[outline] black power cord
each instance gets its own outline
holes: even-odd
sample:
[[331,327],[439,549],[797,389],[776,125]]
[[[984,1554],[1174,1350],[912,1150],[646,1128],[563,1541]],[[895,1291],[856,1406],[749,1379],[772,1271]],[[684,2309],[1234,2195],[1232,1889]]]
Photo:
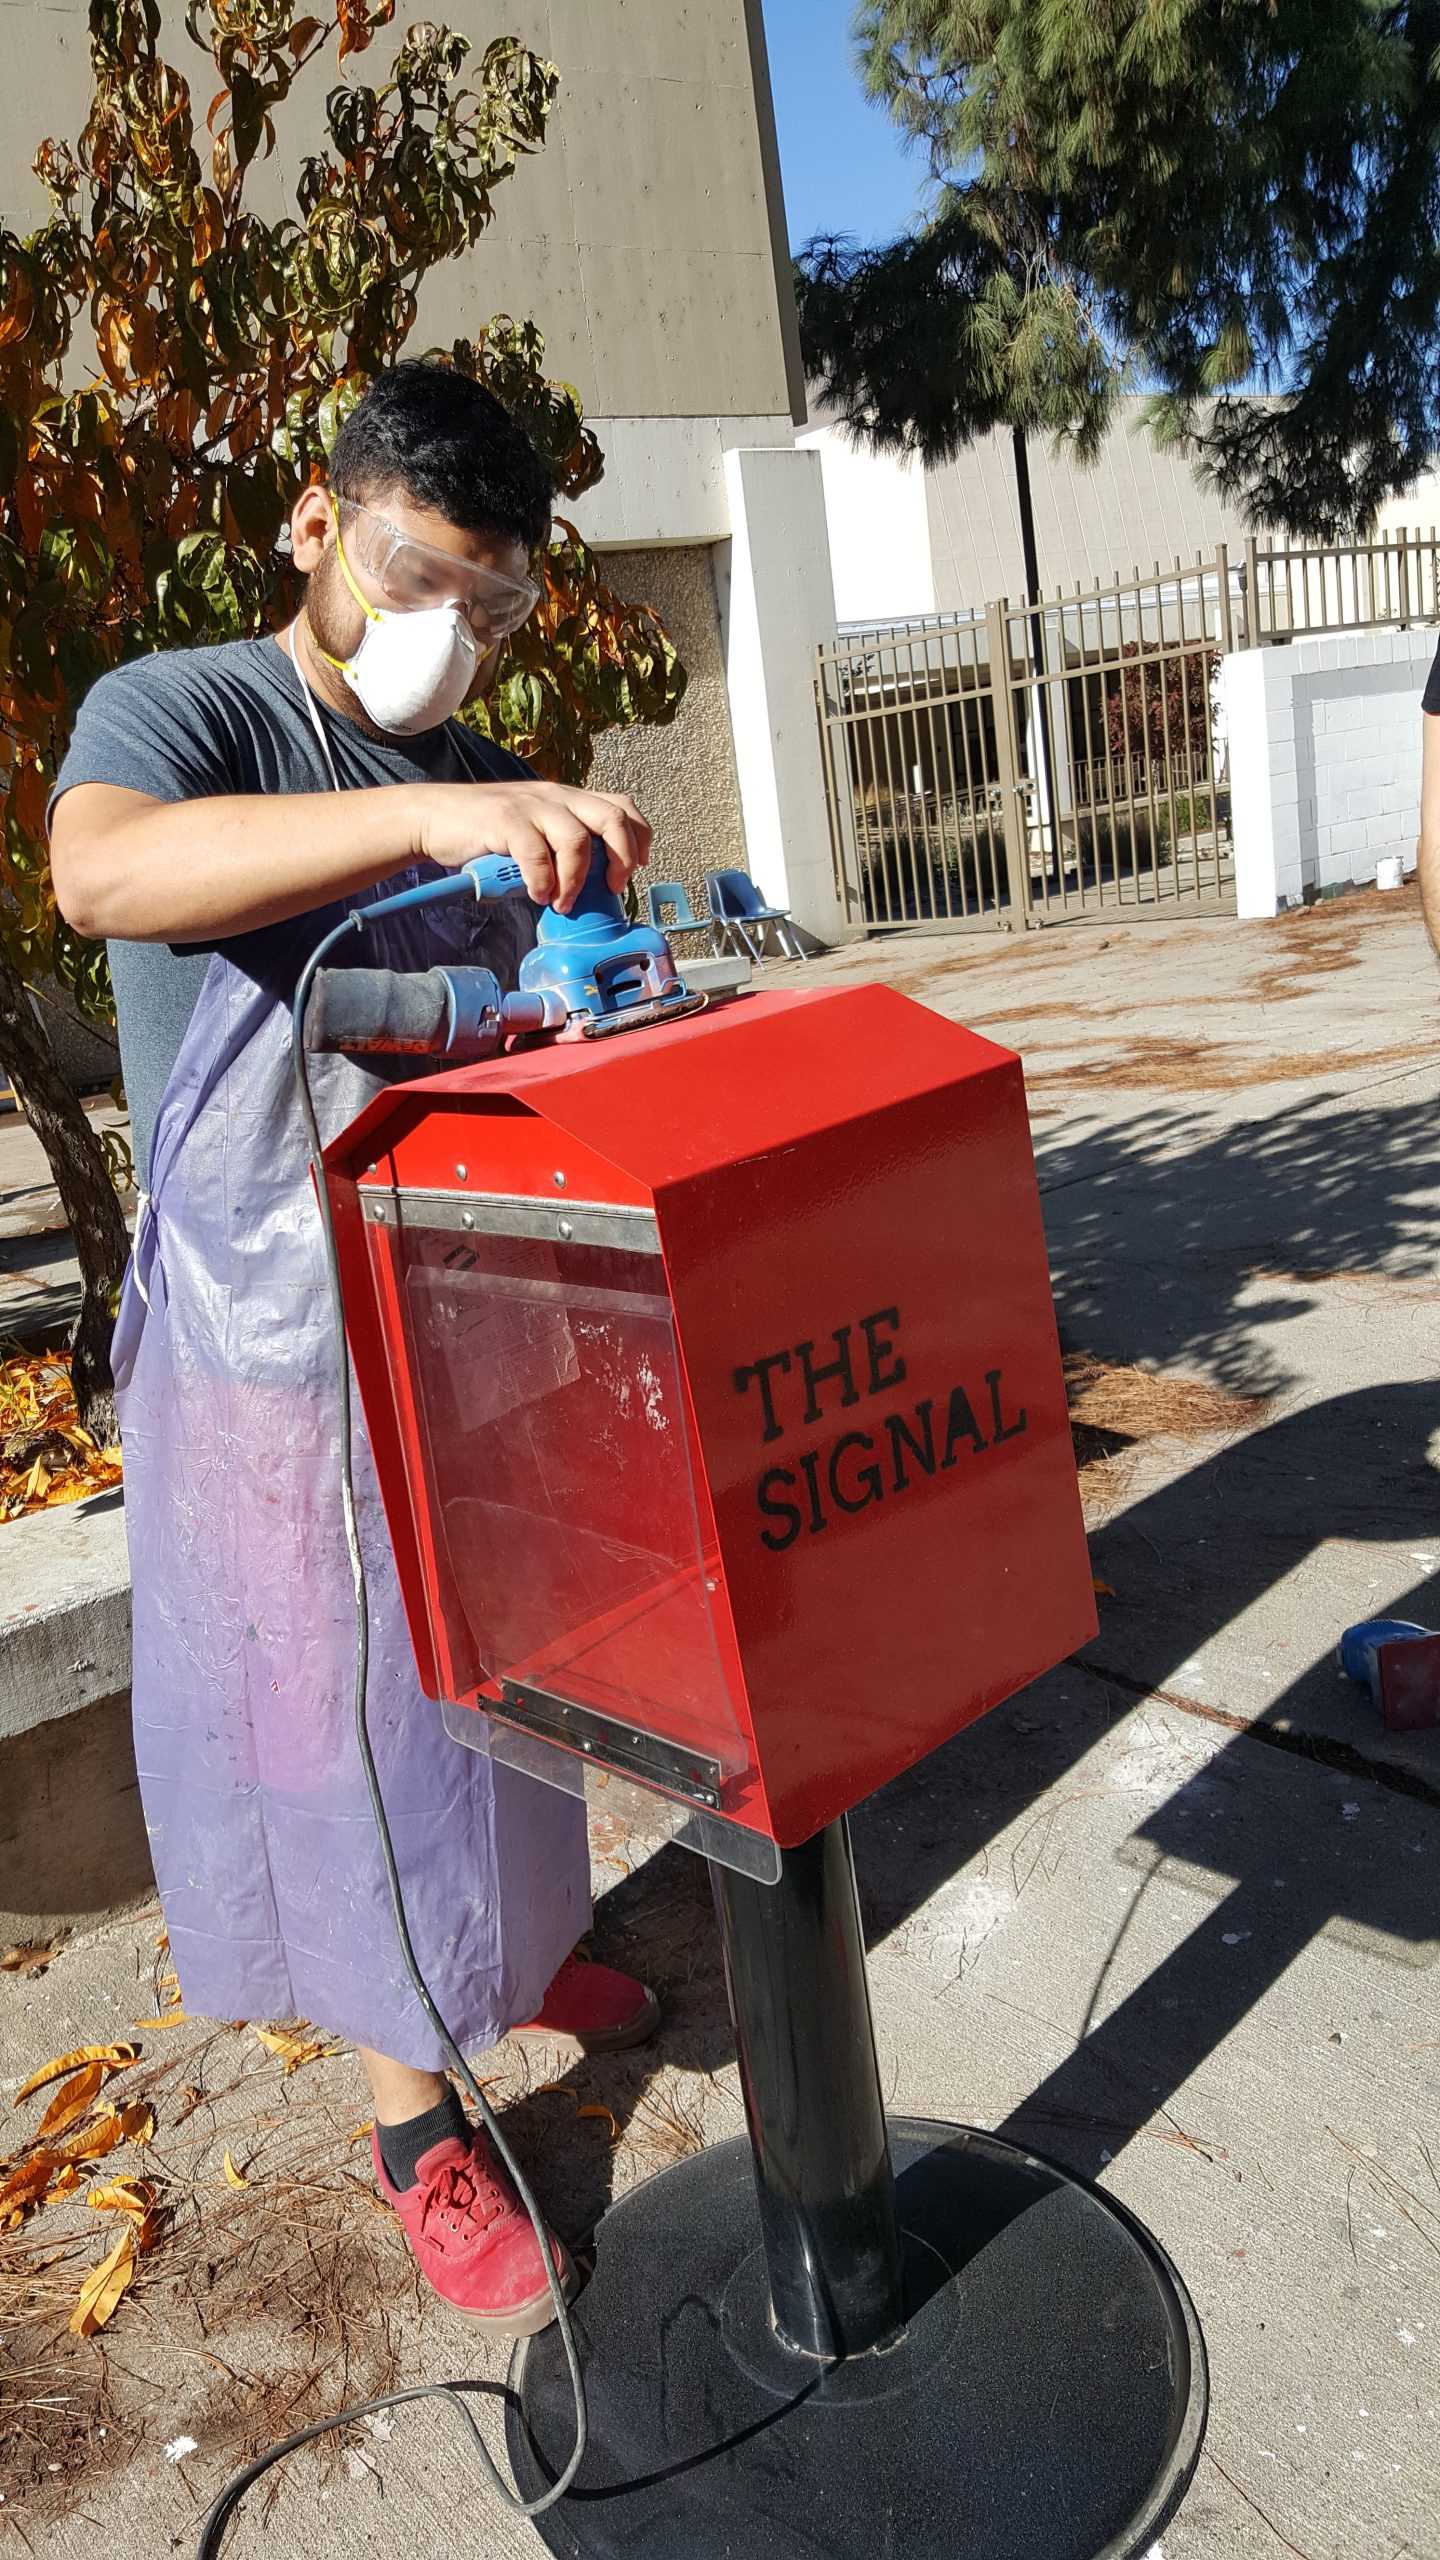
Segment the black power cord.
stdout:
[[[569,2310],[539,2207],[484,2094],[430,1992],[414,1949],[368,1729],[369,1610],[367,1584],[355,1513],[351,1382],[343,1302],[331,1207],[324,1174],[323,1149],[311,1091],[304,1040],[305,1018],[313,980],[324,959],[347,934],[363,931],[382,908],[425,903],[423,887],[351,912],[322,939],[301,970],[292,1007],[292,1052],[297,1093],[306,1129],[320,1216],[336,1348],[341,1498],[354,1595],[356,1644],[355,1731],[405,1969],[428,2020],[448,2056],[520,2198],[540,2247],[566,2359],[576,2415],[575,2445],[563,2472],[544,2494],[526,2503],[503,2478],[458,2383],[423,2384],[354,2405],[283,2438],[230,2478],[202,2520],[195,2560],[216,2560],[229,2519],[255,2480],[299,2447],[371,2415],[424,2399],[440,2399],[464,2417],[492,2492],[511,2514],[533,2519],[566,2495],[587,2450],[588,2424],[584,2387]],[[455,894],[454,878],[431,885],[443,895]]]

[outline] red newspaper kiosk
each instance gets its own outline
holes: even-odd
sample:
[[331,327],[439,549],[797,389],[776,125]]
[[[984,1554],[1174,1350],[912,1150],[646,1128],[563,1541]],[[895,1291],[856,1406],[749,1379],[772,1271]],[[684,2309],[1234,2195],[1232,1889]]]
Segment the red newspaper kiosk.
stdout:
[[[1141,2560],[1184,2495],[1204,2432],[1205,2356],[1188,2298],[1164,2255],[1123,2210],[1058,2167],[966,2127],[883,2116],[846,1812],[1090,1637],[1095,1622],[1020,1067],[1015,1057],[884,988],[757,995],[618,1037],[565,1038],[387,1088],[327,1155],[348,1328],[424,1687],[456,1733],[569,1786],[646,1804],[712,1863],[749,2130],[627,2193],[598,2227],[595,2270],[574,2308],[590,2410],[589,2452],[572,2492],[538,2524],[549,2549],[573,2555],[886,2554],[886,2560]],[[526,2495],[558,2476],[573,2439],[571,2396],[554,2330],[517,2352],[509,2442]]]

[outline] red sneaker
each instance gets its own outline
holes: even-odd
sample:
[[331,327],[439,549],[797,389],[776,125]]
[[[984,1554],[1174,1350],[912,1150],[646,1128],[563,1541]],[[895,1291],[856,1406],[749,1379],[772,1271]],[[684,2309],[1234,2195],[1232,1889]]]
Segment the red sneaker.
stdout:
[[[377,2134],[372,2130],[372,2153],[378,2190],[396,2213],[421,2273],[439,2297],[481,2329],[496,2334],[527,2336],[546,2328],[556,2315],[535,2232],[510,2180],[482,2136],[445,2138],[420,2157],[415,2186],[397,2190],[386,2172]],[[563,2243],[552,2234],[549,2239],[555,2266],[567,2299],[574,2286],[574,2269]]]
[[510,2033],[568,2039],[578,2043],[585,2052],[615,2052],[645,2043],[655,2033],[661,2017],[660,2003],[646,1985],[614,1968],[570,1956],[550,1983],[540,2011],[531,2019],[513,2026]]

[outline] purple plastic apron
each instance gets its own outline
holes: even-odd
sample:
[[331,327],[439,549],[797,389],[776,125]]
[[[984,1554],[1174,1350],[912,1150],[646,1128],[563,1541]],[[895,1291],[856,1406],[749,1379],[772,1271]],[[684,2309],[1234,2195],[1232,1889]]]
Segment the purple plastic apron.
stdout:
[[[141,1800],[186,2010],[218,2018],[303,2018],[420,2069],[445,2061],[404,1974],[354,1737],[354,1610],[339,1498],[332,1321],[304,1133],[293,1091],[288,991],[260,985],[216,952],[165,1093],[114,1342],[133,1591],[133,1708]],[[463,2047],[482,2048],[532,2011],[589,1920],[589,1868],[583,1806],[452,1740],[419,1689],[364,1427],[356,1407],[356,1497],[371,1598],[370,1728],[416,1951],[440,2010]],[[409,967],[480,957],[509,985],[529,937],[528,909],[504,901],[483,916],[463,901],[390,919],[367,938],[366,965]],[[378,1082],[349,1059],[313,1059],[317,1115],[327,1141],[360,1109]]]

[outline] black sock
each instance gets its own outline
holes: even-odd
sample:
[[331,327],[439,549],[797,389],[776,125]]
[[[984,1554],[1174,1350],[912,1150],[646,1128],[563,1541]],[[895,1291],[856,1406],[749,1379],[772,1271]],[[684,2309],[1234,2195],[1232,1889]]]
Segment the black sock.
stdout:
[[448,2137],[468,2138],[468,2123],[456,2092],[449,2085],[435,2107],[398,2125],[376,2124],[382,2160],[389,2179],[396,2188],[406,2191],[417,2183],[417,2164],[427,2151]]

